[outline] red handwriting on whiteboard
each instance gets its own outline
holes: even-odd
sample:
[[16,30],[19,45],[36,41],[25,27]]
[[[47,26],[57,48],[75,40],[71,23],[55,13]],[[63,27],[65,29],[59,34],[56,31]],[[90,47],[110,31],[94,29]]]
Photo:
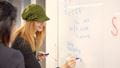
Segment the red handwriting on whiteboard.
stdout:
[[114,36],[118,36],[119,29],[118,26],[120,27],[118,24],[118,21],[120,23],[117,18],[118,17],[113,17],[112,20],[113,30],[111,30],[112,35]]

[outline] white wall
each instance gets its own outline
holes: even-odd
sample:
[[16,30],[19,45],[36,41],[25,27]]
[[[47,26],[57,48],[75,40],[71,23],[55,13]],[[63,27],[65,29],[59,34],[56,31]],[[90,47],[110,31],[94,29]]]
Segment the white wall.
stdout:
[[57,56],[56,58],[57,54],[57,0],[46,0],[46,10],[47,14],[50,19],[47,23],[46,36],[46,52],[49,53],[51,54],[47,57],[46,65],[46,68],[55,68],[57,64]]

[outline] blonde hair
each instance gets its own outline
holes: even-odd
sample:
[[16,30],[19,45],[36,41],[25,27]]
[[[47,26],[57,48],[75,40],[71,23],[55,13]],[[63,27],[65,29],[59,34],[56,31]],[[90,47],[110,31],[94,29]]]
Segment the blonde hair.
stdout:
[[[28,21],[30,22],[27,21],[26,23],[15,31],[14,35],[13,39],[14,38],[13,40],[15,40],[16,37],[19,36],[26,40],[26,41],[30,44],[32,51],[36,51],[39,47],[40,48],[43,43],[45,35],[46,28],[45,25],[42,32],[36,32],[35,34],[35,22],[33,21]],[[36,37],[33,36],[36,34]]]

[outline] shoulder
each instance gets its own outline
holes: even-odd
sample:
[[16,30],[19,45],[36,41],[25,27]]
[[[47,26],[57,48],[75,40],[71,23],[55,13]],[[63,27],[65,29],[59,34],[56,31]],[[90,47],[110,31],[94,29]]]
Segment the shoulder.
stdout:
[[[20,65],[23,66],[20,68],[24,68],[24,58],[20,51],[10,48],[4,46],[4,44],[0,44],[0,60],[1,60],[0,64],[4,65],[5,66],[7,62],[7,66],[11,66],[9,67],[12,68],[15,66]],[[3,61],[5,62],[2,62]]]
[[0,54],[6,57],[9,56],[11,58],[19,58],[17,59],[22,58],[23,58],[23,57],[20,51],[10,48],[3,46],[5,45],[1,43],[0,46]]
[[19,36],[18,35],[13,43],[19,42],[19,43],[23,42],[21,43],[26,43],[26,40],[23,38]]
[[[20,51],[16,50],[12,53],[12,56],[10,57],[10,61],[12,64],[10,65],[14,65],[13,64],[19,67],[24,68],[24,59],[23,55]],[[13,48],[13,50],[14,50],[14,49]]]
[[11,48],[6,48],[6,51],[11,52],[11,57],[15,59],[23,59],[23,57],[22,53],[18,50]]
[[4,52],[4,54],[9,55],[14,55],[12,54],[19,52],[17,50],[10,48],[6,47],[4,44],[0,43],[0,52]]
[[29,43],[24,39],[23,38],[18,36],[17,38],[16,36],[16,38],[12,45],[12,48],[16,49],[22,52],[23,53],[28,53],[32,52],[32,50]]
[[27,48],[25,47],[29,48],[30,44],[23,38],[18,36],[17,38],[16,36],[16,38],[12,45],[12,48],[16,48],[14,49],[19,48]]
[[11,57],[18,62],[20,62],[20,60],[24,60],[23,57],[22,53],[20,51],[12,49],[14,50],[12,56]]

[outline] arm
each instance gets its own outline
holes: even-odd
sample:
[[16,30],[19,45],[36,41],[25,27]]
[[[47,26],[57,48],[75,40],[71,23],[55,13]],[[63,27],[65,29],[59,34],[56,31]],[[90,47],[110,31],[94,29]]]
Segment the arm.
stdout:
[[29,44],[28,43],[28,42],[21,38],[17,38],[13,44],[12,48],[19,50],[23,55],[24,57],[25,63],[25,67],[28,68],[41,68],[39,63],[36,58],[36,57],[32,51],[32,50]]

